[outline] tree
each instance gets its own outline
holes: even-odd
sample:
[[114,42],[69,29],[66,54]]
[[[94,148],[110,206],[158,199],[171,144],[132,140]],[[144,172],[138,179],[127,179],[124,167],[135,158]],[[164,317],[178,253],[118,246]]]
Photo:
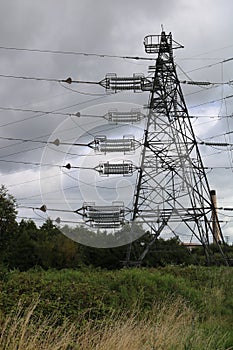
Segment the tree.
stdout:
[[38,231],[38,235],[37,240],[35,243],[35,250],[37,257],[39,265],[46,269],[51,268],[75,268],[83,264],[82,261],[82,251],[83,249],[81,245],[77,243],[63,235],[59,229],[53,223],[49,218],[40,228]]
[[8,193],[8,191],[4,185],[1,185],[0,190],[0,262],[3,262],[6,257],[10,242],[13,236],[17,229],[16,215],[17,215],[16,205],[16,201],[14,197]]
[[23,271],[35,266],[38,265],[38,258],[36,253],[36,249],[35,247],[38,235],[38,229],[35,224],[31,219],[27,221],[23,220],[18,224],[17,234],[13,238],[11,242],[7,256],[7,260],[6,262],[9,268],[17,268]]

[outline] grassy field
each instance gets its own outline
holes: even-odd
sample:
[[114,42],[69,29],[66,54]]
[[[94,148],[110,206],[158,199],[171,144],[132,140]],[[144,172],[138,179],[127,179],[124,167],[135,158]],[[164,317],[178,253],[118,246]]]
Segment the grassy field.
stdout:
[[196,350],[233,349],[233,296],[232,292],[233,280],[233,273],[231,268],[182,267],[172,266],[158,269],[139,269],[111,271],[87,269],[75,270],[33,270],[26,272],[0,270],[0,350],[59,349],[73,350],[106,349],[133,349]]

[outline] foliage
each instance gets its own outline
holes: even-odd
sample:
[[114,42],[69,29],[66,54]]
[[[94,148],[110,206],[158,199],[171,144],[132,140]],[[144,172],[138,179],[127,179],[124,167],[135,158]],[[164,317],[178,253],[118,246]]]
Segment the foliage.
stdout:
[[222,350],[227,349],[227,344],[229,339],[227,334],[223,334],[219,328],[207,333],[202,327],[202,325],[197,319],[195,312],[182,299],[178,298],[175,300],[167,299],[160,303],[155,303],[148,314],[141,315],[136,308],[129,312],[125,311],[120,314],[115,312],[101,320],[95,320],[89,319],[84,324],[82,316],[74,323],[66,319],[59,325],[56,318],[56,313],[48,318],[35,317],[35,311],[40,300],[33,301],[27,308],[19,304],[14,312],[10,313],[3,321],[0,317],[0,326],[2,321],[2,326],[0,332],[0,349],[17,350],[88,350],[96,349],[103,350],[115,350],[119,349],[126,350],[149,350],[153,349],[180,350],[184,349],[195,350],[211,350],[215,349]]
[[[109,269],[118,269],[124,266],[124,261],[126,260],[127,246],[123,246],[112,248],[95,248],[82,245],[69,238],[81,238],[83,242],[91,239],[111,242],[113,235],[109,235],[104,231],[93,232],[81,226],[74,227],[64,226],[62,231],[67,235],[65,237],[49,218],[39,229],[32,220],[23,220],[18,224],[16,220],[16,203],[14,197],[10,195],[3,185],[0,189],[0,264],[5,264],[10,270],[15,268],[25,271],[33,267],[39,266],[45,269],[54,268],[58,269],[67,268],[77,268],[83,266],[88,266],[99,267]],[[144,232],[142,226],[137,226],[137,236],[140,232],[141,237],[134,242],[132,246],[132,251],[136,252],[137,256],[141,255],[148,243],[150,246],[150,253],[146,255],[142,262],[142,266],[149,267],[167,266],[171,264],[175,265],[206,264],[204,252],[202,248],[196,248],[191,251],[181,244],[177,237],[166,240],[159,237],[155,241],[151,246],[150,242],[153,236],[148,232]],[[214,244],[211,248],[219,265],[224,263]],[[130,227],[126,224],[121,231],[115,233],[115,238],[128,234]],[[233,246],[225,246],[224,250],[233,260]]]
[[17,213],[16,208],[16,202],[13,196],[10,195],[5,187],[2,185],[0,188],[0,262],[4,261],[7,255],[8,251],[10,247],[10,242],[15,233],[16,227],[17,229],[16,216]]
[[[150,269],[124,269],[117,271],[111,271],[86,268],[75,270],[51,270],[45,271],[39,268],[24,272],[16,270],[10,272],[3,269],[0,275],[0,317],[3,323],[9,318],[18,316],[18,302],[24,310],[31,307],[34,300],[38,301],[32,317],[33,323],[53,317],[52,329],[56,330],[63,326],[68,320],[76,325],[76,331],[85,331],[83,335],[88,334],[94,342],[101,339],[107,341],[111,328],[117,341],[128,334],[131,340],[139,341],[136,334],[143,335],[148,326],[148,336],[151,341],[150,345],[159,348],[159,344],[155,342],[158,337],[162,343],[161,348],[169,349],[169,344],[178,340],[183,347],[179,347],[175,342],[172,349],[230,349],[233,343],[232,321],[233,299],[232,295],[233,275],[231,268],[217,267],[181,267],[169,266],[164,268]],[[169,339],[174,332],[174,339]],[[119,330],[125,328],[125,333]],[[133,329],[136,333],[133,337]],[[165,343],[166,339],[171,343]],[[102,328],[103,333],[99,333]]]
[[[16,222],[16,204],[14,198],[1,186],[0,193],[0,326],[3,325],[3,330],[0,334],[0,350],[4,349],[5,343],[12,350],[17,349],[46,348],[39,340],[49,327],[51,336],[59,349],[91,349],[93,344],[101,340],[103,347],[98,349],[114,349],[115,344],[122,339],[122,348],[130,349],[131,339],[138,343],[138,349],[142,349],[139,338],[146,344],[142,337],[137,338],[138,334],[148,334],[151,348],[181,349],[171,338],[165,346],[165,340],[170,338],[170,330],[176,340],[181,336],[177,328],[172,327],[181,320],[185,335],[181,343],[184,349],[230,349],[233,343],[232,321],[233,299],[232,294],[233,276],[231,267],[204,267],[206,262],[202,248],[196,248],[191,251],[181,245],[177,237],[165,241],[159,237],[150,248],[151,252],[143,261],[144,267],[140,269],[120,269],[126,256],[127,246],[114,248],[98,249],[82,245],[64,236],[51,220],[47,220],[39,229],[32,220]],[[140,254],[152,237],[147,231],[131,247]],[[65,229],[69,237],[77,233],[83,237],[95,234],[81,227],[72,228],[67,226]],[[59,333],[67,337],[74,346],[63,343]],[[214,244],[211,248],[221,265],[221,259]],[[31,342],[25,343],[26,339],[24,326],[29,325],[32,319],[27,335]],[[233,247],[226,246],[228,256],[233,256]],[[160,343],[156,343],[160,333],[160,329],[165,330],[168,324],[167,330],[161,333]],[[106,237],[106,232],[97,232],[100,238]],[[163,315],[168,317],[163,318],[158,308],[162,304]],[[22,312],[18,309],[18,302],[21,302]],[[90,343],[84,343],[89,336]],[[37,300],[35,308],[33,300]],[[186,319],[186,311],[190,316]],[[16,324],[21,325],[16,330]],[[181,310],[177,310],[179,303]],[[28,310],[23,317],[24,310]],[[51,346],[47,343],[47,350]],[[157,309],[158,315],[153,312]],[[175,306],[171,308],[172,301]],[[131,334],[127,339],[126,334]],[[38,328],[38,333],[34,332]]]

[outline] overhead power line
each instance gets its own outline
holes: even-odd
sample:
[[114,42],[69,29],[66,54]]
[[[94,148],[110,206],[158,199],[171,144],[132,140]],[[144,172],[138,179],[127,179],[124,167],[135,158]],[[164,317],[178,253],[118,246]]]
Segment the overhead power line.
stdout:
[[[90,147],[92,143],[93,142],[86,144],[88,143],[76,143],[66,142],[62,142],[58,139],[56,139],[53,141],[38,140],[32,139],[16,138],[12,137],[8,137],[0,136],[0,139],[4,140],[8,140],[25,142],[29,142],[47,144],[51,144],[57,146],[63,145],[76,146],[85,146]],[[229,146],[233,146],[233,144],[228,143],[224,142],[209,142],[201,141],[197,143],[201,145],[212,146],[224,146],[222,147]],[[226,134],[227,133],[223,134],[226,135]]]
[[[71,84],[75,83],[76,84],[80,84],[99,85],[109,89],[108,86],[109,81],[108,83],[109,78],[106,77],[106,78],[100,81],[92,81],[78,80],[74,80],[70,77],[64,79],[48,78],[40,77],[20,76],[14,75],[0,74],[0,77],[5,78],[17,79],[26,80],[40,81],[53,82]],[[197,81],[189,80],[191,81],[183,80],[185,81],[180,81],[180,83],[192,85],[202,86],[217,85],[228,85],[233,83],[233,79],[227,82],[217,82],[201,81]],[[131,80],[136,78],[129,78]],[[125,78],[122,80],[126,80]],[[85,93],[83,94],[87,94],[89,93]]]
[[[36,48],[24,48],[14,47],[0,46],[1,51],[2,50],[9,51],[29,52],[40,53],[46,53],[55,54],[66,55],[85,56],[90,56],[102,58],[111,58],[135,60],[140,60],[153,61],[156,59],[149,57],[134,56],[124,55],[117,55],[98,53],[78,52],[70,50],[69,51],[61,50],[42,49]],[[229,58],[228,58],[212,64],[203,66],[196,69],[194,70],[197,70],[212,67],[212,66],[231,61],[233,58],[231,57]],[[194,57],[190,58],[180,58],[181,60],[184,59],[204,59],[204,58]],[[218,58],[210,58],[212,59],[216,59]],[[205,58],[206,59],[211,59],[209,58]],[[233,45],[229,46],[230,47]]]
[[[0,159],[0,162],[10,163],[28,165],[39,166],[44,167],[42,166],[49,167],[47,166],[54,167],[65,168],[69,170],[72,169],[79,169],[92,170],[96,170],[96,167],[90,167],[78,166],[74,166],[69,163],[65,164],[67,165],[63,165],[48,163],[34,162],[24,161],[12,160]],[[207,166],[209,167],[204,167],[204,169],[212,169],[210,170],[217,169],[231,169],[232,171],[232,167],[226,166]],[[139,169],[139,167],[135,167],[135,169]],[[80,156],[79,154],[78,156]],[[13,174],[15,174],[14,172]]]
[[8,47],[4,46],[0,46],[0,49],[3,50],[22,51],[28,52],[43,53],[59,54],[68,55],[87,56],[92,56],[102,58],[116,58],[120,59],[139,60],[153,60],[154,62],[154,58],[146,57],[135,56],[121,55],[102,54],[98,53],[76,52],[74,51],[52,50],[46,49],[31,48],[33,49],[28,48]]
[[7,140],[19,141],[26,142],[40,143],[45,144],[52,144],[56,146],[64,145],[77,146],[89,146],[89,144],[76,143],[64,142],[60,142],[60,140],[58,139],[53,140],[55,141],[46,141],[42,140],[28,139],[19,138],[7,137],[0,136],[0,139]]
[[[49,218],[52,221],[58,224],[61,223],[71,223],[79,225],[84,223],[80,221],[63,220],[59,218],[53,219]],[[48,218],[39,217],[33,217],[35,218],[31,217],[21,216],[17,216],[17,219],[26,220],[32,221],[30,220],[37,221],[44,221]],[[37,215],[39,214],[34,213]]]
[[99,85],[100,83],[101,82],[91,81],[73,80],[73,79],[69,77],[65,79],[46,78],[40,77],[19,76],[13,75],[12,75],[0,74],[0,77],[5,78],[19,79],[26,80],[43,81],[52,82],[65,83],[69,84],[73,83],[86,84],[94,84]]
[[231,57],[226,59],[225,59],[218,62],[207,65],[193,69],[193,70],[188,71],[188,73],[194,72],[200,70],[207,68],[210,68],[217,65],[226,63],[232,61],[233,61],[233,57]]
[[[26,112],[35,113],[46,115],[48,114],[55,115],[68,116],[83,117],[87,117],[94,118],[92,117],[99,118],[104,118],[104,115],[90,114],[85,114],[78,112],[69,113],[67,112],[58,112],[61,110],[66,108],[70,108],[71,107],[66,107],[61,109],[49,111],[38,110],[32,109],[17,108],[13,107],[8,107],[0,106],[0,110],[6,111],[23,112],[28,113]],[[232,113],[228,115],[195,115],[189,115],[189,118],[196,118],[194,119],[203,118],[225,118],[232,117]],[[16,122],[11,122],[13,123],[17,123],[21,121],[14,121]],[[34,119],[34,116],[30,117]],[[108,95],[103,95],[106,96],[110,96]],[[29,119],[31,118],[26,118]]]
[[232,98],[233,98],[233,95],[228,95],[228,96],[218,99],[217,99],[210,101],[206,102],[196,105],[189,107],[189,109],[199,107],[203,105],[209,104],[225,100]]
[[74,146],[85,146],[90,147],[92,143],[93,142],[87,143],[77,143],[65,142],[61,142],[58,138],[53,141],[46,141],[42,140],[28,139],[19,138],[7,137],[0,136],[0,139],[7,140],[19,141],[24,142],[42,143],[43,144],[51,144],[57,146],[63,145]]
[[57,115],[68,116],[73,116],[80,117],[80,113],[79,112],[73,113],[67,113],[56,111],[46,111],[30,109],[18,108],[10,107],[6,107],[0,106],[0,110],[9,111],[23,112],[38,113],[46,115],[47,114]]
[[47,166],[58,167],[62,167],[61,165],[49,164],[47,164],[43,163],[45,164],[38,162],[30,162],[24,161],[10,160],[0,159],[0,162],[12,163],[17,164],[31,165],[40,166]]
[[[230,131],[223,133],[208,137],[207,138],[207,139],[211,139],[222,136],[225,136],[233,133],[233,130],[230,130]],[[231,116],[232,118],[232,115]]]
[[198,144],[208,146],[215,146],[226,147],[231,146],[232,148],[233,144],[232,143],[220,142],[207,142],[201,141],[203,142],[198,142]]
[[[99,97],[92,98],[85,101],[81,102],[71,105],[53,110],[54,111],[49,111],[49,113],[40,112],[42,113],[37,115],[32,116],[19,120],[10,122],[3,124],[0,125],[0,127],[3,127],[26,121],[40,117],[45,115],[46,114],[59,114],[56,112],[64,110],[68,108],[76,107],[77,106],[84,105],[87,103],[88,103],[106,98],[112,95],[110,94],[106,94],[106,95]],[[73,116],[74,115],[67,113],[71,116]]]
[[232,80],[231,80],[227,82],[217,82],[201,81],[185,80],[184,81],[180,81],[180,83],[184,84],[200,86],[219,85],[217,86],[222,85],[227,85],[232,84]]
[[[70,108],[70,106],[56,110],[47,111],[41,110],[32,109],[28,109],[13,107],[8,107],[0,106],[0,110],[7,111],[22,112],[37,113],[45,115],[47,114],[56,115],[66,116],[85,117],[92,117],[101,118],[105,117],[103,115],[91,114],[85,114],[78,112],[71,113],[67,112],[58,112],[61,110],[66,108]],[[78,105],[80,104],[76,104],[74,106]],[[102,94],[101,96],[103,96]],[[108,96],[107,94],[106,96]]]
[[[81,211],[82,208],[79,208],[76,210],[65,209],[49,208],[44,204],[42,204],[41,207],[26,206],[22,206],[24,205],[17,207],[20,209],[27,209],[38,210],[45,213],[48,211],[57,212],[75,213],[78,214],[83,215],[83,213]],[[229,211],[233,211],[233,207],[218,207],[217,210]],[[194,208],[186,208],[187,210],[196,209],[194,210],[202,209],[204,208],[201,208],[196,207]],[[126,208],[127,210],[127,212],[132,212],[132,209],[128,208]],[[203,209],[210,209],[211,211],[212,207],[206,207]],[[179,215],[178,212],[177,215]]]
[[47,166],[51,167],[55,167],[64,168],[68,169],[68,170],[72,168],[75,169],[79,169],[94,170],[95,168],[79,166],[71,166],[70,163],[68,163],[65,165],[61,165],[48,163],[34,162],[20,161],[14,160],[10,160],[0,159],[0,162],[2,162],[18,164],[30,165],[43,167],[43,166],[47,167]]

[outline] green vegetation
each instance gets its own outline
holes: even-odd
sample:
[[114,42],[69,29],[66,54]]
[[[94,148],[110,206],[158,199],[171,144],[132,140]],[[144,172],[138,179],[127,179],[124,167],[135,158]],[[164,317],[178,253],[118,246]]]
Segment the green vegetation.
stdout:
[[[44,269],[55,268],[55,269],[70,268],[78,268],[82,266],[90,266],[111,269],[118,269],[122,267],[122,263],[126,258],[127,246],[122,246],[117,248],[97,249],[79,244],[71,240],[62,234],[60,230],[48,219],[39,229],[32,220],[22,220],[19,224],[16,220],[16,204],[14,199],[7,191],[3,185],[0,189],[0,263],[6,266],[10,269],[16,268],[25,271],[31,268],[40,266]],[[150,248],[151,254],[148,254],[143,261],[143,266],[151,267],[164,266],[169,264],[180,265],[200,264],[205,266],[206,262],[205,254],[202,247],[198,247],[189,252],[187,248],[181,245],[178,238],[172,238],[168,240],[158,238]],[[147,243],[151,241],[151,234],[143,231],[141,227],[142,233],[142,237],[134,243],[133,249],[140,255],[143,251]],[[88,235],[92,236],[95,234],[82,227],[72,228],[67,226],[62,229],[67,232],[72,236],[72,229],[77,235],[89,237]],[[219,252],[213,244],[212,249],[215,258],[213,262],[220,265],[224,263]],[[233,246],[225,246],[224,250],[233,261]],[[106,237],[106,232],[97,232],[95,237]],[[127,230],[127,226],[123,229]]]
[[[10,325],[2,335],[5,342],[8,336],[9,328],[13,327],[14,322],[24,327],[27,317],[23,314],[36,305],[30,316],[29,336],[33,337],[33,327],[47,327],[58,336],[59,332],[70,332],[70,342],[86,342],[86,346],[74,347],[56,347],[60,349],[97,349],[96,345],[91,347],[98,340],[101,345],[100,349],[108,349],[101,342],[109,341],[112,349],[151,349],[155,348],[162,349],[233,349],[233,334],[232,330],[233,314],[233,297],[231,287],[233,283],[233,276],[231,268],[217,267],[208,268],[191,266],[187,267],[180,267],[170,266],[165,268],[151,269],[125,269],[117,271],[98,270],[94,269],[64,270],[31,270],[26,272],[1,270],[0,291],[0,323]],[[120,340],[131,343],[135,340],[135,347],[128,347],[124,344],[120,347],[112,345],[110,341],[120,342]],[[46,330],[40,330],[42,335]],[[88,338],[92,339],[88,345]],[[146,343],[146,333],[148,338]]]
[[[183,301],[179,299],[173,303],[169,300],[164,301],[162,304],[154,305],[150,313],[139,317],[138,311],[119,315],[112,313],[111,317],[105,317],[99,322],[95,320],[89,320],[80,327],[76,324],[66,320],[60,325],[53,326],[56,321],[56,316],[48,318],[44,321],[40,318],[35,321],[34,311],[38,302],[32,303],[24,312],[20,306],[15,315],[10,315],[3,323],[3,329],[0,339],[0,349],[17,350],[88,350],[96,349],[103,350],[149,350],[153,349],[180,350],[184,349],[195,350],[232,349],[227,346],[228,340],[227,335],[222,335],[218,328],[212,333],[201,328],[196,316],[192,309],[186,305]],[[81,317],[78,323],[82,323]]]
[[[157,239],[151,249],[153,253],[148,255],[143,262],[144,267],[140,269],[122,269],[121,261],[125,259],[127,247],[99,249],[84,246],[74,242],[63,235],[49,219],[39,229],[32,220],[16,222],[16,204],[14,198],[1,186],[0,191],[0,350],[87,350],[92,349],[147,350],[228,350],[233,349],[233,296],[232,292],[233,282],[232,268],[221,266],[221,260],[213,245],[212,249],[219,266],[205,267],[205,257],[202,248],[195,248],[191,253],[174,238],[169,240]],[[146,233],[136,242],[134,248],[141,251],[151,235]],[[227,245],[228,255],[232,256],[233,248]],[[80,234],[89,233],[80,227]],[[106,235],[99,231],[98,235]],[[72,228],[66,227],[71,233]]]

